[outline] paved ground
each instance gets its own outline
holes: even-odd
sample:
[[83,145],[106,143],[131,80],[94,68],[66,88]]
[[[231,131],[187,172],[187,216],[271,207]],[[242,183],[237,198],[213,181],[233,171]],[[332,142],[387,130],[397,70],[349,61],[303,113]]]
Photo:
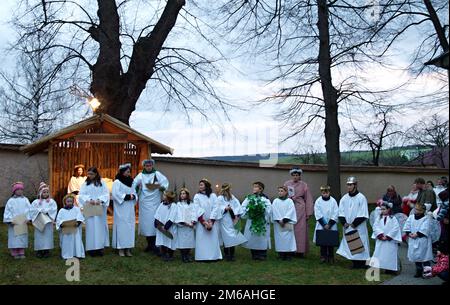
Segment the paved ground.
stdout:
[[401,261],[402,267],[401,274],[385,282],[381,283],[381,285],[440,285],[444,282],[440,278],[434,277],[430,279],[414,278],[415,270],[415,264],[408,261],[407,256],[407,245],[403,242],[399,249],[399,256]]

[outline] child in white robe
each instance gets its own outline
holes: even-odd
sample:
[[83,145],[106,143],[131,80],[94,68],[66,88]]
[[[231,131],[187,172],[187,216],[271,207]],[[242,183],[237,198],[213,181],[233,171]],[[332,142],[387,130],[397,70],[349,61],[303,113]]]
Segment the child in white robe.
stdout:
[[[63,199],[63,208],[59,210],[58,214],[56,218],[56,228],[59,232],[61,252],[61,256],[63,259],[80,258],[85,258],[85,252],[83,243],[82,238],[82,228],[81,224],[84,223],[84,218],[79,207],[74,206],[76,199],[74,194],[67,194]],[[75,233],[67,233],[63,232],[63,222],[73,220],[77,221],[77,227]]]
[[[338,220],[339,210],[338,205],[336,201],[330,194],[330,186],[326,185],[320,187],[321,197],[317,198],[314,205],[314,215],[316,219],[316,224],[313,238],[313,242],[317,243],[316,239],[316,235],[318,230],[328,230],[337,231],[338,229],[337,224]],[[334,263],[334,246],[327,246],[320,245],[320,259],[321,263]]]
[[87,172],[88,177],[80,189],[79,198],[79,206],[83,209],[89,204],[96,206],[101,206],[103,211],[101,215],[87,217],[85,221],[86,225],[85,233],[86,237],[86,250],[89,255],[94,257],[97,256],[103,256],[105,247],[109,247],[110,244],[109,239],[109,231],[107,221],[107,208],[109,205],[110,197],[110,193],[106,183],[102,179],[96,167],[90,167]]
[[414,208],[414,215],[409,216],[405,224],[403,229],[408,238],[408,257],[409,261],[414,262],[416,266],[416,272],[414,277],[418,278],[423,276],[423,270],[425,266],[430,266],[430,261],[433,260],[432,245],[432,241],[429,235],[430,224],[429,223],[429,218],[425,214],[425,206],[417,202]]
[[[342,224],[344,228],[343,232],[344,234],[339,247],[336,253],[347,259],[352,261],[352,269],[367,269],[366,262],[370,257],[370,248],[368,231],[367,226],[367,221],[369,218],[367,198],[358,190],[358,183],[356,177],[352,176],[347,178],[347,187],[348,193],[341,198],[339,205],[339,220]],[[352,234],[356,230],[358,232],[363,246],[360,252],[351,251],[345,235]]]
[[25,259],[25,248],[28,248],[28,232],[19,235],[15,235],[14,227],[17,225],[23,225],[20,223],[15,223],[15,218],[19,216],[24,216],[28,223],[29,219],[29,213],[30,203],[28,199],[23,195],[24,189],[24,184],[21,182],[17,182],[12,185],[12,197],[7,201],[4,212],[3,221],[4,223],[8,224],[8,247],[10,250],[11,256],[17,259]]
[[223,183],[217,200],[218,204],[218,208],[216,217],[216,221],[219,221],[220,234],[224,247],[225,259],[228,261],[235,261],[235,246],[245,243],[247,240],[238,228],[237,230],[235,227],[244,211],[243,210],[240,203],[235,196],[231,194],[231,184],[227,183]]
[[380,206],[381,215],[374,221],[372,239],[376,239],[375,250],[369,262],[369,265],[376,268],[384,269],[386,274],[395,274],[398,270],[398,246],[402,241],[401,230],[397,219],[391,215],[392,208],[393,204],[390,202],[384,201]]
[[131,177],[131,164],[127,163],[120,166],[112,187],[112,196],[114,208],[114,218],[112,244],[113,248],[118,249],[119,256],[124,257],[132,257],[131,248],[134,248],[135,244],[135,229],[136,217],[135,208],[137,196],[135,189],[132,188],[133,180]]
[[271,249],[270,227],[271,217],[271,204],[269,199],[263,194],[264,184],[258,181],[253,183],[253,193],[247,196],[242,204],[244,211],[242,218],[247,219],[244,234],[248,241],[242,245],[251,251],[252,259],[257,260],[267,260],[267,249]]
[[57,212],[57,205],[55,201],[50,197],[49,187],[43,182],[40,183],[38,198],[32,202],[30,207],[29,214],[29,218],[33,223],[39,215],[41,213],[49,217],[52,221],[45,225],[44,230],[42,231],[35,227],[34,230],[34,249],[38,258],[46,258],[50,256],[50,250],[54,248],[54,236],[53,232],[54,230],[54,222],[56,218]]
[[162,259],[165,261],[172,261],[174,252],[176,248],[177,231],[177,227],[178,226],[174,225],[176,219],[177,213],[177,207],[175,202],[176,195],[173,191],[165,191],[163,195],[163,200],[157,209],[155,213],[155,221],[154,225],[157,230],[156,233],[156,240],[155,245],[161,248]]
[[199,183],[199,192],[193,197],[194,205],[194,211],[197,222],[196,226],[195,249],[195,261],[216,261],[222,259],[222,255],[220,247],[219,227],[216,223],[215,219],[217,211],[217,196],[212,191],[210,182],[206,179],[202,179]]
[[293,200],[288,197],[288,189],[285,185],[278,187],[278,197],[273,202],[271,207],[272,215],[272,220],[274,228],[275,249],[278,253],[281,260],[291,260],[292,257],[296,250],[296,243],[293,225],[297,223],[297,219],[295,207]]
[[190,195],[190,191],[186,188],[182,188],[180,191],[178,204],[176,204],[177,208],[177,214],[175,222],[177,226],[177,231],[176,248],[180,250],[181,254],[182,262],[185,263],[193,262],[190,251],[195,248],[195,228],[196,218],[194,212],[192,201]]

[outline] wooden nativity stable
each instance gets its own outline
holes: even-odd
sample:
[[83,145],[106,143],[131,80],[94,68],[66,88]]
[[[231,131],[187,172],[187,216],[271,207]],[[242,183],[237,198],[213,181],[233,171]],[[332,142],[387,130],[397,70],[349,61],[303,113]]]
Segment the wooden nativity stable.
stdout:
[[120,164],[131,163],[133,177],[142,169],[142,161],[151,157],[151,153],[166,154],[173,154],[173,149],[142,134],[120,121],[106,114],[97,114],[89,118],[44,137],[33,143],[25,146],[21,149],[24,153],[31,155],[48,150],[49,182],[53,198],[60,204],[67,191],[68,182],[73,174],[75,165],[83,164],[86,169],[92,166],[97,167],[102,177],[108,182],[113,181]]

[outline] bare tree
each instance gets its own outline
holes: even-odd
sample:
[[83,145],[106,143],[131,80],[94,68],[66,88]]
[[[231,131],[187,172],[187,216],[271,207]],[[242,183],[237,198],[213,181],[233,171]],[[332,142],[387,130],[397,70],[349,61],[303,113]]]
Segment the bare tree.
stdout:
[[54,62],[52,52],[49,50],[35,53],[30,51],[35,48],[41,48],[51,42],[52,38],[42,32],[37,32],[34,40],[20,45],[16,73],[12,76],[5,73],[0,73],[1,77],[6,85],[0,89],[0,140],[4,141],[24,144],[32,142],[43,136],[47,135],[62,125],[63,115],[67,121],[78,102],[76,98],[66,96],[65,92],[67,88],[60,77],[60,71],[54,71]]
[[[275,102],[281,110],[277,115],[292,132],[288,138],[299,135],[318,119],[324,121],[325,146],[327,155],[328,175],[327,179],[333,190],[333,195],[340,199],[340,136],[339,115],[351,115],[348,109],[357,109],[363,104],[382,105],[380,101],[384,94],[397,88],[374,89],[362,86],[361,80],[357,78],[358,72],[370,68],[369,63],[386,64],[386,53],[397,40],[410,28],[429,21],[436,27],[426,30],[430,33],[419,47],[417,54],[423,54],[420,50],[427,48],[430,41],[441,41],[443,25],[439,22],[436,11],[443,15],[446,6],[440,1],[438,10],[432,10],[433,6],[427,1],[371,1],[283,0],[224,0],[218,9],[219,15],[226,16],[222,22],[240,47],[249,46],[245,51],[254,50],[251,54],[262,53],[272,61],[271,69],[263,72],[272,76],[268,82],[278,87],[278,91],[260,102]],[[348,71],[347,75],[338,75],[341,70]],[[442,40],[444,51],[446,46]]]
[[[444,159],[446,156],[444,151],[449,149],[449,119],[437,114],[435,114],[430,117],[422,119],[411,127],[406,133],[406,137],[411,144],[417,144],[431,148],[431,158],[436,158],[442,166],[445,164]],[[420,160],[423,166],[427,154],[430,155],[430,153],[419,151],[416,160]]]
[[[223,113],[229,105],[220,98],[211,81],[219,75],[214,63],[221,58],[220,52],[215,49],[216,58],[208,58],[199,51],[207,44],[213,45],[201,32],[201,21],[184,8],[186,0],[148,1],[132,1],[98,0],[95,4],[91,1],[51,0],[24,0],[22,12],[16,19],[22,31],[21,40],[28,41],[33,40],[37,31],[52,32],[55,36],[55,42],[34,51],[52,50],[61,56],[56,68],[64,66],[72,70],[75,78],[89,80],[77,86],[88,86],[90,91],[101,103],[97,111],[108,114],[128,124],[130,116],[135,109],[139,98],[149,83],[150,90],[156,90],[155,85],[166,94],[168,106],[175,104],[188,115],[191,110],[198,111],[206,117],[206,110]],[[168,39],[170,33],[183,36],[186,40],[184,44],[178,44],[173,39],[171,45]],[[177,32],[175,25],[178,18],[183,18]],[[91,11],[96,11],[97,15],[92,15]],[[201,99],[195,100],[199,95]]]
[[399,128],[400,127],[393,122],[393,107],[376,107],[374,115],[374,120],[369,122],[362,127],[358,128],[353,125],[353,129],[350,136],[352,140],[349,142],[356,147],[363,147],[368,146],[372,155],[371,165],[378,166],[380,165],[380,158],[382,150],[386,148],[386,141],[394,136],[401,136],[402,132]]

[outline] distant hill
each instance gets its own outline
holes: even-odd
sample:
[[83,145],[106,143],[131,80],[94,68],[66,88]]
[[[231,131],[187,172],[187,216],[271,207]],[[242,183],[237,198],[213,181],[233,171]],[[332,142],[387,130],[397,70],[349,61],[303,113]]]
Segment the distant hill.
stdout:
[[[381,163],[385,165],[389,165],[393,166],[398,165],[409,165],[409,163],[417,159],[418,156],[432,150],[431,147],[416,145],[408,145],[410,146],[396,147],[381,151]],[[285,164],[293,163],[304,164],[326,164],[326,153],[308,153],[302,154],[280,153],[278,155],[278,163]],[[341,160],[343,165],[366,165],[370,164],[372,156],[372,152],[367,150],[346,151],[341,152]],[[270,155],[268,154],[257,154],[255,155],[221,156],[204,157],[203,159],[236,162],[258,162],[261,160],[269,159]]]

